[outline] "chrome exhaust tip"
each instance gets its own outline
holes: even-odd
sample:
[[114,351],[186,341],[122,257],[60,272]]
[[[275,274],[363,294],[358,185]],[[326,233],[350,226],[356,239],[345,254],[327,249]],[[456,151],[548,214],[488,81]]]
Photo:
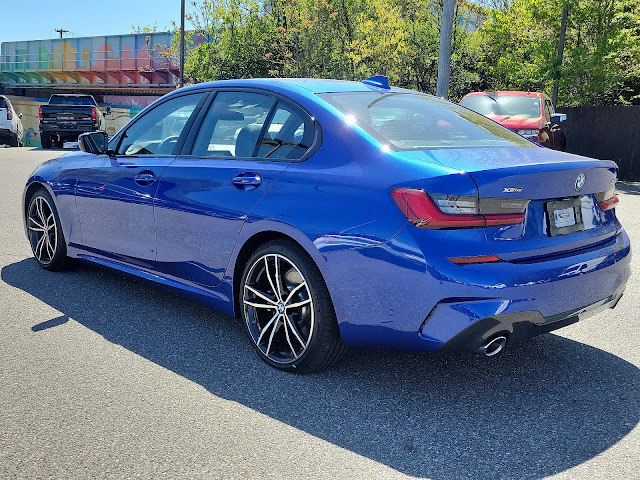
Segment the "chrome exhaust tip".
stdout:
[[489,357],[494,356],[501,352],[504,348],[506,346],[507,340],[506,336],[501,335],[491,339],[481,346],[481,350],[483,354]]

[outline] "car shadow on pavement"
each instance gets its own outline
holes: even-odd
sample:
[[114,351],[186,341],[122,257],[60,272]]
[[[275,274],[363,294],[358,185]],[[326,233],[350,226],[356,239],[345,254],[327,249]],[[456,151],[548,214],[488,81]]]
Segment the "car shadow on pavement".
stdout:
[[25,335],[43,335],[42,331],[63,324],[68,317],[121,346],[206,388],[212,394],[241,404],[322,439],[410,475],[440,479],[479,478],[530,479],[548,476],[585,462],[616,443],[634,428],[640,418],[640,369],[605,351],[554,335],[544,335],[490,360],[463,353],[433,354],[352,348],[343,360],[330,371],[305,377],[283,373],[264,365],[253,352],[240,321],[218,313],[201,304],[144,281],[85,264],[69,272],[53,273],[42,270],[31,258],[4,267],[0,275],[4,282],[24,291],[59,311],[63,315],[25,328]]

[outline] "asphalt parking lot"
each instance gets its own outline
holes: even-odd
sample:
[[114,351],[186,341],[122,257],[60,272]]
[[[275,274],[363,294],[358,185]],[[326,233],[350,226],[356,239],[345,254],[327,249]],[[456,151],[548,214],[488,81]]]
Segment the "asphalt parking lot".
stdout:
[[[23,148],[0,148],[0,451],[0,478],[99,478],[284,478],[370,479],[420,477],[439,479],[636,478],[640,469],[640,321],[640,259],[636,252],[634,273],[617,308],[516,347],[495,358],[485,359],[462,353],[436,354],[352,349],[334,369],[314,376],[296,376],[278,372],[263,364],[253,352],[239,321],[149,283],[85,264],[60,274],[39,269],[24,236],[20,215],[20,199],[25,181],[36,165],[62,152]],[[640,185],[620,184],[618,214],[635,244],[640,240]]]

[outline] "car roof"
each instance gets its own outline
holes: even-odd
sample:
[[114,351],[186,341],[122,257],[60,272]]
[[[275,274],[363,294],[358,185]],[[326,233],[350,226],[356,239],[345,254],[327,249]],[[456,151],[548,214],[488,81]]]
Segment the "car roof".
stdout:
[[192,85],[179,90],[182,91],[196,89],[223,87],[248,87],[268,89],[277,88],[281,90],[298,91],[303,90],[309,93],[355,92],[386,91],[394,92],[407,90],[395,87],[388,89],[384,89],[380,88],[360,82],[328,79],[300,78],[258,78],[254,79],[224,80],[203,83]]

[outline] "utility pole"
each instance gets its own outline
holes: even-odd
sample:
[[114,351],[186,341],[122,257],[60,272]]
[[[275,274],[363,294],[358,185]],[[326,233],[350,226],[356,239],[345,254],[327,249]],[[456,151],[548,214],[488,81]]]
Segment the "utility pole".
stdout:
[[451,47],[455,4],[455,0],[444,0],[441,23],[437,83],[436,92],[436,97],[448,98],[451,56]]
[[182,88],[184,85],[184,68],[185,46],[185,0],[181,0],[181,20],[180,43],[180,87]]
[[59,33],[61,40],[63,37],[63,33],[70,33],[70,31],[63,29],[55,29],[55,31]]
[[563,6],[562,14],[561,27],[559,39],[558,50],[558,54],[556,64],[556,69],[552,95],[552,103],[555,111],[557,101],[559,82],[561,74],[560,70],[562,65],[563,57],[563,53],[565,44],[565,40],[566,26],[568,14],[568,6]]

